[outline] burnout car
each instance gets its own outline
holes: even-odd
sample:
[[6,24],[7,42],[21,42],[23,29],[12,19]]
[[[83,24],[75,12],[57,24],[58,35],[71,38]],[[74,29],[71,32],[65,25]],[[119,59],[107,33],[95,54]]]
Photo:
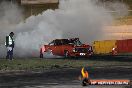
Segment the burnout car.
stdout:
[[88,57],[92,55],[93,51],[92,52],[92,47],[90,45],[82,44],[79,39],[80,38],[73,38],[71,39],[56,39],[51,42],[47,45],[43,45],[40,49],[40,58],[44,58],[43,57],[44,52],[49,52],[53,54],[54,55],[68,57]]

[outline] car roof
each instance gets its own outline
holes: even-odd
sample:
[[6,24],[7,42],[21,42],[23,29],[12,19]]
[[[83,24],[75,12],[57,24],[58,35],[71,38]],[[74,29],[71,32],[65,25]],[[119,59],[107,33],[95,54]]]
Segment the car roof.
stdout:
[[54,39],[57,40],[70,40],[68,39]]
[[76,39],[80,39],[78,38],[70,38],[68,39],[54,39],[57,40],[65,40]]

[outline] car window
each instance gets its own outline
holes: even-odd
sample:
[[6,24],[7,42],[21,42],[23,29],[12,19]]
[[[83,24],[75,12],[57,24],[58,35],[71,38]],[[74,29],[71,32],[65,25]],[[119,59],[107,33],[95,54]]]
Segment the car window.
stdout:
[[64,39],[61,41],[63,45],[66,45],[70,43],[71,42],[67,39]]
[[78,40],[77,39],[74,43],[77,45],[82,45],[82,43]]
[[50,42],[52,43],[49,43],[50,47],[52,45],[54,45],[54,41]]
[[71,43],[78,46],[78,45],[82,45],[82,43],[78,40],[80,39],[71,39],[70,43]]
[[62,44],[61,40],[55,40],[55,45],[62,45]]

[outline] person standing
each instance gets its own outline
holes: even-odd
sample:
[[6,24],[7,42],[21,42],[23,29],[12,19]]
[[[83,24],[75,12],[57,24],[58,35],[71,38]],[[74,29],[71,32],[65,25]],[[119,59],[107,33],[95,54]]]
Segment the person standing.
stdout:
[[7,37],[6,35],[6,40],[5,45],[7,49],[7,54],[6,59],[8,59],[12,60],[13,58],[13,54],[14,42],[14,38],[13,40],[14,33],[12,31]]

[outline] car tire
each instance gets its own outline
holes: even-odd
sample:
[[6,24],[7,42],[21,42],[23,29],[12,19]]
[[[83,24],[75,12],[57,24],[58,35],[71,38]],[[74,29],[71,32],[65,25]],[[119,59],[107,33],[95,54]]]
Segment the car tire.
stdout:
[[69,55],[68,57],[69,53],[66,49],[64,52],[64,56],[65,58],[69,57]]

